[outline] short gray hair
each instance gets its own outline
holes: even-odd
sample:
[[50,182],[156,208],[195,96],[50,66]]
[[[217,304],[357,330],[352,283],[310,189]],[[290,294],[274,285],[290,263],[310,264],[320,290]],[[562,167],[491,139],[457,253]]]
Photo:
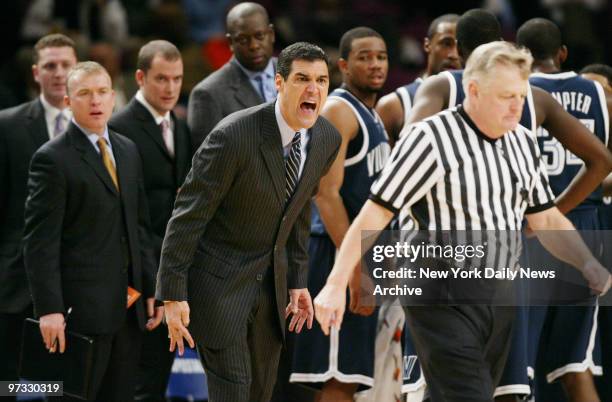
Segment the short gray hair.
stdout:
[[78,62],[69,72],[67,76],[66,84],[67,94],[69,94],[70,83],[77,77],[83,75],[90,75],[99,73],[104,74],[110,79],[108,80],[112,82],[110,76],[105,68],[100,64],[96,62],[92,61]]
[[504,41],[494,41],[477,47],[468,58],[463,75],[462,83],[464,91],[467,95],[467,89],[468,83],[472,80],[477,81],[493,73],[496,66],[501,65],[518,67],[521,75],[524,79],[528,79],[533,61],[533,58],[528,49],[518,47],[512,43]]

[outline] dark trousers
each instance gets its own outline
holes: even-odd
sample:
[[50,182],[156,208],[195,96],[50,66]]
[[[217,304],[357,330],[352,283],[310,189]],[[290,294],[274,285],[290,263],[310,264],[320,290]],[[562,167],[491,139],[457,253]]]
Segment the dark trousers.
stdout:
[[[137,367],[140,356],[142,344],[142,333],[138,326],[135,311],[131,310],[127,315],[124,325],[114,334],[94,336],[96,345],[92,378],[95,398],[91,399],[100,402],[132,402],[134,393]],[[81,400],[67,396],[51,399],[72,402]],[[69,348],[70,344],[65,346]]]
[[406,316],[418,355],[430,392],[431,402],[492,402],[495,388],[501,377],[509,349],[511,332],[514,315],[514,307],[496,307],[478,305],[474,306],[419,306],[406,308]]
[[144,402],[160,402],[166,400],[165,395],[168,382],[174,358],[174,353],[169,351],[169,345],[168,330],[166,325],[161,324],[154,330],[150,332],[146,331],[143,335],[142,353],[138,367],[135,396],[135,401]]
[[268,274],[262,283],[257,299],[249,316],[247,327],[240,338],[231,345],[222,349],[213,349],[198,345],[199,350],[203,365],[206,371],[208,384],[209,402],[269,402],[275,384],[282,343],[281,335],[278,328],[278,321],[272,276]]
[[[32,317],[32,307],[30,306],[23,311],[16,313],[0,313],[0,381],[18,381],[18,370],[19,358],[21,347],[24,320],[29,317]],[[16,397],[0,397],[0,401],[15,401]]]

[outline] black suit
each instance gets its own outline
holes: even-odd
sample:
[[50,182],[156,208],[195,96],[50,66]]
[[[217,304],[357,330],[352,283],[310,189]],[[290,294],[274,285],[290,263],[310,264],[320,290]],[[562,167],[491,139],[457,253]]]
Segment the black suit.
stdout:
[[[255,90],[248,77],[240,67],[236,59],[233,58],[218,70],[212,73],[194,87],[190,95],[188,106],[188,122],[191,134],[194,152],[217,123],[230,114],[243,109],[261,104],[264,101],[259,93]],[[276,59],[272,58],[273,62],[276,70]]]
[[[191,146],[188,130],[184,121],[178,119],[172,114],[174,141],[174,157],[170,156],[164,143],[160,126],[157,125],[151,113],[134,97],[127,106],[113,116],[109,122],[111,129],[124,134],[135,143],[139,151],[143,166],[145,190],[148,202],[152,227],[151,238],[156,260],[159,261],[161,247],[167,224],[170,218],[178,189],[182,184],[191,166]],[[145,334],[142,358],[140,362],[136,391],[137,401],[158,401],[163,400],[174,356],[168,349],[167,327],[161,325],[156,330]]]
[[[194,156],[192,168],[178,196],[164,241],[157,285],[157,298],[164,300],[188,300],[191,310],[191,322],[189,328],[201,350],[209,381],[209,393],[213,402],[228,401],[269,400],[276,375],[276,369],[284,333],[288,289],[306,288],[307,282],[307,243],[310,219],[310,200],[321,176],[325,174],[337,154],[340,138],[335,128],[321,117],[310,130],[306,162],[298,185],[289,203],[285,205],[285,170],[281,138],[274,111],[274,102],[234,113],[217,125]],[[253,370],[242,370],[249,365]]]
[[[144,298],[152,296],[154,285],[154,260],[149,245],[148,233],[150,229],[139,154],[132,141],[111,131],[109,135],[115,160],[120,192],[116,189],[97,151],[81,130],[72,123],[66,132],[41,147],[32,158],[28,182],[29,195],[25,207],[24,253],[26,269],[36,316],[65,312],[69,306],[73,308],[67,328],[98,337],[101,344],[108,344],[104,356],[97,356],[96,381],[105,400],[113,400],[132,393],[129,382],[132,376],[129,365],[113,352],[123,349],[120,341],[129,343],[127,350],[139,346],[139,330],[145,326]],[[130,310],[126,310],[126,293],[128,284],[144,295]],[[119,383],[108,377],[111,372],[120,377]],[[132,359],[139,354],[139,349],[133,351]]]
[[35,151],[49,139],[46,125],[44,109],[41,100],[37,99],[0,112],[0,320],[0,353],[3,362],[0,366],[0,380],[9,380],[13,381],[17,379],[17,363],[21,340],[21,329],[25,318],[31,315],[31,298],[28,289],[22,254],[22,243],[24,206],[27,195],[27,182],[29,162]]

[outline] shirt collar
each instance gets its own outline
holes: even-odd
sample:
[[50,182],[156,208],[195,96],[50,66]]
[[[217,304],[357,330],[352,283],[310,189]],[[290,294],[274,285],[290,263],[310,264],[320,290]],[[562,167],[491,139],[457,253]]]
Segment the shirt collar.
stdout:
[[[280,101],[280,95],[275,104],[275,113],[276,119],[281,135],[282,144],[284,148],[288,147],[292,142],[295,135],[296,131],[291,128],[287,123],[281,113],[279,99]],[[302,128],[299,130],[303,138],[306,134],[308,129]]]
[[61,109],[57,108],[49,103],[45,98],[41,92],[40,99],[41,103],[42,103],[45,114],[46,121],[55,124],[55,120],[60,113],[63,113],[67,120],[67,121],[72,118],[72,114],[70,108]]
[[[99,136],[98,134],[89,131],[84,128],[77,123],[73,117],[72,121],[87,138],[93,143],[97,143]],[[110,139],[108,130],[108,126],[105,126],[103,137],[106,141],[107,145],[112,148],[112,146],[110,142]]]
[[270,79],[274,78],[275,73],[272,59],[271,57],[265,68],[261,71],[254,71],[250,70],[245,67],[235,58],[237,64],[240,68],[247,76],[251,80],[258,76],[264,74],[266,79]]
[[156,125],[160,125],[163,120],[170,122],[170,113],[169,111],[162,115],[161,115],[149,104],[140,90],[138,90],[135,96],[136,100],[142,104],[151,114],[155,121]]

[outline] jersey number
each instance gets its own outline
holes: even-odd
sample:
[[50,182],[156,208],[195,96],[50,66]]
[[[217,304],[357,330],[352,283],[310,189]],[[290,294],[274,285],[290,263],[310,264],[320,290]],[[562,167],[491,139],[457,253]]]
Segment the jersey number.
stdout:
[[[548,133],[547,130],[542,127],[538,127],[536,136],[541,137],[549,138],[543,142],[542,151],[542,155],[547,168],[548,175],[553,176],[561,174],[565,166],[574,165],[582,165],[584,162],[570,151],[565,149],[559,141]],[[594,132],[594,119],[579,119],[593,134]]]

